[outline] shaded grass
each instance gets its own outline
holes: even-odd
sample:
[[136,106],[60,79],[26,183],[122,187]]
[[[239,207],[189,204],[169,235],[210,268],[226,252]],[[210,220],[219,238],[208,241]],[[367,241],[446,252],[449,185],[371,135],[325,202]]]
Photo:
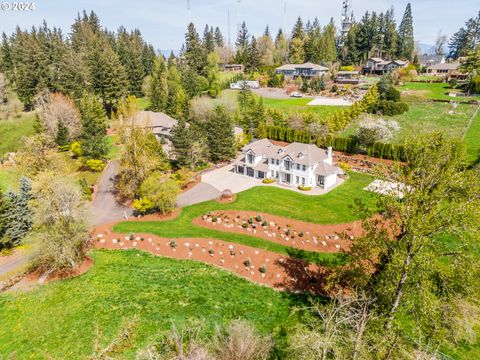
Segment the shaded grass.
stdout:
[[21,144],[21,138],[29,136],[35,132],[33,126],[35,118],[35,114],[33,113],[22,113],[21,117],[4,120],[0,120],[0,156],[8,152],[16,152]]
[[281,337],[287,327],[291,327],[298,322],[295,316],[290,315],[290,307],[298,301],[302,302],[303,297],[278,292],[249,282],[226,271],[194,261],[167,259],[136,251],[111,251],[104,250],[91,252],[95,265],[85,274],[79,277],[46,285],[26,293],[0,294],[0,354],[5,357],[14,352],[19,359],[41,358],[84,359],[93,352],[96,329],[98,325],[100,346],[104,347],[112,341],[124,321],[138,316],[139,322],[135,329],[131,347],[120,354],[116,354],[114,358],[131,359],[139,348],[143,348],[159,334],[169,330],[174,323],[177,327],[204,325],[203,335],[212,334],[216,324],[222,325],[239,318],[250,320],[261,333]]
[[185,207],[179,217],[171,221],[160,222],[156,221],[136,222],[123,222],[116,225],[113,230],[124,233],[149,233],[168,238],[190,237],[213,238],[241,244],[267,250],[321,264],[328,265],[342,263],[342,257],[336,254],[311,252],[296,249],[277,243],[254,237],[199,227],[192,224],[192,220],[210,211],[221,210],[240,210],[257,211],[320,224],[333,224],[350,222],[358,219],[352,206],[355,198],[363,199],[368,206],[374,206],[375,195],[362,190],[373,180],[370,176],[351,172],[349,179],[341,186],[325,195],[317,196],[310,196],[274,187],[256,187],[241,193],[237,195],[237,199],[234,203],[222,204],[212,201]]
[[408,82],[398,88],[403,92],[408,92],[407,94],[403,94],[407,100],[412,101],[437,100],[452,100],[458,102],[468,102],[474,100],[480,100],[480,97],[451,97],[446,94],[452,92],[460,93],[461,91],[457,89],[453,89],[449,87],[449,84],[445,83],[422,83]]

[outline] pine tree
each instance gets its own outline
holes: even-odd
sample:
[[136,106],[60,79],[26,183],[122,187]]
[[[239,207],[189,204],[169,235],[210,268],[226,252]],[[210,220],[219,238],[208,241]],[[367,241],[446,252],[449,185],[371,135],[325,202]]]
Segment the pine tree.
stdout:
[[98,98],[92,95],[84,95],[81,102],[80,109],[81,113],[83,130],[82,129],[81,142],[83,155],[88,159],[101,159],[105,157],[108,152],[108,145],[106,135],[107,124],[106,119],[106,114],[104,108]]
[[187,126],[187,124],[184,120],[180,120],[176,126],[172,130],[172,142],[174,149],[176,159],[179,165],[190,168],[196,165],[192,163],[191,155],[190,157],[193,144],[192,134]]
[[302,17],[298,17],[296,22],[292,31],[292,39],[301,39],[303,40],[305,35],[305,31],[302,19],[300,18]]
[[10,204],[6,196],[4,195],[3,191],[0,190],[0,250],[2,247],[2,240],[5,233],[7,229],[8,224],[7,219],[7,215],[9,212],[9,206]]
[[3,32],[2,35],[2,40],[0,48],[0,72],[5,73],[7,76],[11,76],[10,72],[12,69],[13,65],[12,60],[12,56],[9,41],[7,36],[5,32]]
[[211,112],[208,118],[207,125],[208,133],[207,131],[208,140],[208,144],[210,152],[211,160],[215,162],[227,161],[235,157],[235,147],[234,124],[226,108],[219,105]]
[[257,45],[256,37],[252,36],[251,41],[248,47],[248,64],[247,69],[251,71],[257,70],[261,63],[261,58]]
[[214,33],[213,28],[208,26],[208,24],[207,23],[204,30],[202,43],[204,50],[207,54],[209,54],[214,51],[215,47]]
[[412,12],[410,2],[408,3],[403,17],[398,30],[398,45],[397,56],[401,58],[406,59],[411,61],[413,59],[414,47],[413,21]]
[[235,62],[239,64],[243,64],[246,68],[248,65],[248,58],[249,40],[249,36],[247,27],[244,21],[243,22],[238,33],[237,39],[235,45],[236,43],[236,49]]
[[216,47],[223,47],[224,45],[224,40],[223,36],[219,27],[218,26],[215,28],[214,35],[214,42]]
[[3,216],[2,215],[3,221],[6,225],[2,239],[0,241],[0,248],[5,247],[12,247],[18,245],[31,228],[32,224],[32,212],[29,205],[32,196],[31,193],[31,181],[23,176],[20,180],[20,185],[19,192],[8,191],[6,194],[6,203],[4,203]]
[[62,121],[58,121],[57,126],[57,131],[55,139],[55,143],[59,146],[64,146],[69,144],[69,133],[68,128],[64,125]]
[[142,96],[141,87],[146,73],[143,64],[142,58],[144,47],[144,43],[139,29],[129,33],[121,26],[117,33],[116,49],[120,60],[126,71],[129,85],[129,93],[139,97]]
[[198,34],[193,23],[190,23],[188,26],[187,32],[185,36],[185,44],[184,53],[185,59],[188,65],[194,69],[199,74],[205,75],[205,69],[207,62],[207,54],[204,50]]
[[153,67],[153,71],[151,75],[150,87],[149,91],[150,103],[151,110],[159,112],[164,111],[166,107],[168,94],[167,69],[165,62],[162,55],[160,55],[155,59]]

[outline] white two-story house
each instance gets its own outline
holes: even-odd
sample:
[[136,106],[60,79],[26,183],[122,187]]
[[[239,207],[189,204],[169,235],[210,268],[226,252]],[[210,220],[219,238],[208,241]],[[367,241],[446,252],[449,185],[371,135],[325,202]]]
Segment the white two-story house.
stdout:
[[292,143],[286,146],[280,146],[273,144],[269,139],[261,139],[245,146],[242,150],[243,155],[234,163],[234,171],[239,174],[259,179],[270,178],[282,183],[294,186],[317,187],[328,189],[334,186],[337,182],[337,176],[344,174],[340,168],[333,166],[332,149],[322,149],[312,144]]

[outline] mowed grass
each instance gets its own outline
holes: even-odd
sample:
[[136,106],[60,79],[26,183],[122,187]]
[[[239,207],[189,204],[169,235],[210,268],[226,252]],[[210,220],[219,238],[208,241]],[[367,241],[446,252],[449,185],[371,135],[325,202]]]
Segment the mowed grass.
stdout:
[[480,100],[480,97],[452,97],[447,94],[450,93],[460,93],[461,91],[457,89],[453,89],[449,87],[449,84],[445,83],[425,83],[407,82],[398,88],[402,93],[406,100],[411,101],[438,100],[450,100],[458,102],[468,102],[474,100]]
[[209,211],[232,209],[262,212],[320,224],[331,224],[344,223],[359,220],[354,208],[354,198],[362,199],[369,206],[373,207],[376,198],[374,194],[362,190],[374,179],[367,175],[355,173],[351,173],[349,178],[343,185],[327,194],[319,196],[310,196],[274,187],[256,187],[238,194],[235,202],[228,204],[222,204],[212,201],[194,205],[184,208],[178,218],[171,221],[122,222],[116,225],[113,230],[124,233],[151,233],[167,238],[187,238],[191,237],[204,238],[213,238],[241,244],[267,250],[317,263],[328,265],[339,263],[342,257],[331,253],[316,253],[299,250],[277,243],[249,236],[225,232],[199,227],[192,224],[192,220],[205,214]]
[[291,98],[287,99],[267,98],[263,98],[263,103],[266,108],[278,109],[287,112],[312,112],[317,114],[321,117],[324,117],[333,112],[340,110],[346,107],[340,106],[308,106],[307,104],[313,100],[312,98]]
[[179,328],[189,326],[204,325],[203,334],[212,334],[216,325],[225,325],[233,320],[241,318],[252,322],[262,334],[272,334],[277,339],[284,329],[296,323],[295,316],[290,315],[290,306],[303,298],[278,292],[249,282],[226,271],[194,261],[182,261],[158,257],[146,253],[134,251],[104,251],[91,252],[95,264],[88,272],[79,277],[46,285],[29,292],[5,293],[0,295],[0,357],[5,358],[12,354],[19,359],[55,358],[60,359],[86,359],[92,354],[98,328],[100,346],[104,348],[111,342],[125,322],[138,316],[138,323],[133,332],[132,345],[114,358],[127,359],[135,358],[134,354],[175,324]]
[[8,152],[16,152],[21,144],[21,138],[29,136],[35,132],[33,126],[35,118],[35,113],[23,113],[19,118],[4,119],[0,119],[0,156]]
[[467,152],[467,162],[474,164],[480,162],[480,107],[477,111],[476,115],[466,133],[464,138],[464,142],[466,146]]
[[[407,136],[435,131],[442,131],[452,137],[461,138],[466,130],[468,125],[469,121],[475,112],[477,106],[468,104],[459,104],[452,115],[448,112],[453,109],[449,103],[437,102],[419,102],[417,103],[409,103],[410,110],[402,115],[392,116],[382,116],[381,118],[396,121],[401,129],[394,132],[391,142],[396,143],[402,143]],[[359,122],[357,121],[341,133],[344,136],[354,135],[359,127]]]

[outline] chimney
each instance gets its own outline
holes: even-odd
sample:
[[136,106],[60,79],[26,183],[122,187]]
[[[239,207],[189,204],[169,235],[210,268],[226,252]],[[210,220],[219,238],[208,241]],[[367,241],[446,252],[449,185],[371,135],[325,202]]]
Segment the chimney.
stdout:
[[327,150],[327,154],[328,158],[332,158],[333,153],[332,150],[333,150],[332,147],[328,147]]

